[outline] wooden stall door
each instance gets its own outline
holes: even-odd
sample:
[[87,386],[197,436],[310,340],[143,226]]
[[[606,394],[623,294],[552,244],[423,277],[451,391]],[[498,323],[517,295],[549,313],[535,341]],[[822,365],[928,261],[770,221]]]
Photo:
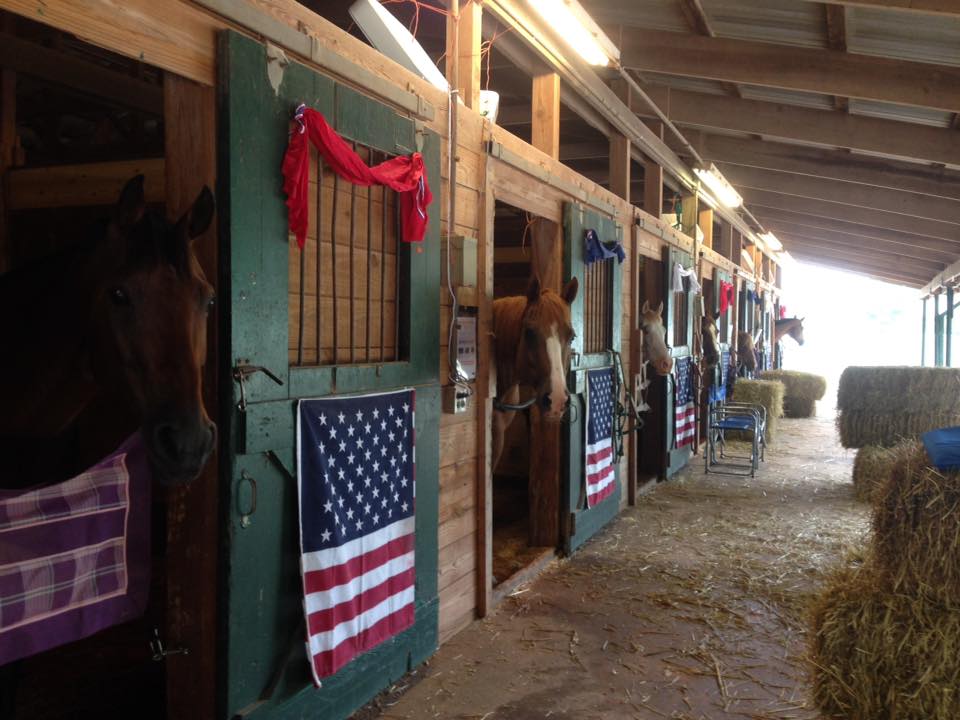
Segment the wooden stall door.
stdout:
[[691,268],[692,262],[690,254],[672,247],[666,247],[664,253],[666,299],[663,316],[666,329],[666,338],[675,364],[674,373],[669,379],[666,396],[666,413],[667,463],[666,476],[670,477],[686,465],[692,454],[690,445],[678,448],[676,444],[675,395],[676,387],[676,365],[679,360],[692,357],[693,345],[693,330],[694,294],[688,291],[674,292],[672,285],[672,276],[677,262],[684,268]]
[[622,268],[616,259],[600,260],[588,266],[584,266],[584,234],[587,229],[595,229],[602,242],[623,239],[623,228],[612,219],[574,203],[565,203],[563,217],[564,247],[564,282],[576,276],[580,284],[580,290],[571,308],[572,325],[576,334],[567,386],[575,409],[571,413],[572,420],[566,427],[564,449],[564,487],[561,509],[566,515],[561,525],[564,533],[564,551],[569,555],[614,517],[619,511],[621,493],[619,463],[614,459],[614,492],[590,509],[586,507],[586,469],[585,465],[587,370],[613,367],[612,351],[619,351],[621,346],[622,306],[621,300]]
[[[291,365],[288,356],[289,255],[291,251],[280,171],[292,115],[299,102],[319,110],[346,138],[390,154],[406,154],[417,148],[415,124],[387,107],[294,62],[287,66],[277,91],[269,84],[265,46],[233,32],[224,32],[219,44],[221,141],[220,170],[225,256],[223,286],[230,305],[225,374],[238,366],[266,368],[284,382],[281,386],[261,371],[252,371],[241,388],[235,381],[228,401],[234,409],[227,428],[229,451],[221,461],[224,514],[220,717],[343,718],[436,650],[438,621],[437,552],[439,436],[439,206],[435,200],[427,237],[419,246],[399,245],[399,360],[381,363],[313,366]],[[299,556],[298,508],[295,457],[295,411],[298,398],[383,390],[416,387],[416,605],[414,626],[349,664],[314,690],[305,651]],[[439,191],[440,138],[430,131],[424,132],[422,150],[429,177]]]

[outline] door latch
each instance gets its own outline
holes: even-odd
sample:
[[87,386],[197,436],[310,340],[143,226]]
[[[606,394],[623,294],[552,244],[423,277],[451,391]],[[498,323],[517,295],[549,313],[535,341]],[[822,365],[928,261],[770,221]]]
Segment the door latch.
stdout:
[[240,398],[237,407],[241,412],[245,411],[247,406],[245,391],[245,382],[248,377],[258,372],[262,372],[278,385],[284,385],[284,381],[267,368],[262,366],[256,365],[238,364],[233,369],[233,379],[238,383],[240,390]]
[[179,647],[171,650],[165,649],[162,641],[159,635],[159,630],[155,627],[153,631],[153,637],[149,643],[153,661],[158,662],[165,660],[167,656],[180,654],[185,655],[189,655],[189,649],[185,647]]

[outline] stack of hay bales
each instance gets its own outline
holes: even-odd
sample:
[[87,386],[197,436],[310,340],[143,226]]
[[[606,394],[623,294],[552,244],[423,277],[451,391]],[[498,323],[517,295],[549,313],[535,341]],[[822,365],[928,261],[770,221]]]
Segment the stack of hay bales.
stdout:
[[[772,443],[777,434],[778,420],[783,414],[783,409],[785,390],[784,384],[780,381],[739,379],[734,383],[733,401],[761,405],[766,408],[767,420],[765,439],[768,444]],[[734,437],[733,433],[728,433],[729,437]]]
[[947,368],[900,367],[848,367],[841,376],[838,392],[838,413],[837,422],[842,445],[848,448],[858,448],[853,471],[853,480],[858,500],[869,501],[873,496],[873,490],[882,484],[891,470],[894,456],[882,450],[936,428],[960,424],[960,370]]
[[827,386],[827,382],[825,377],[809,373],[787,370],[771,370],[760,373],[760,379],[779,381],[785,385],[784,410],[784,416],[791,418],[805,418],[814,417],[816,410],[816,402],[824,397]]
[[841,376],[838,391],[838,415],[837,420],[842,446],[849,448],[860,448],[870,445],[889,447],[906,438],[914,438],[929,430],[960,424],[960,369],[913,367],[847,367]]
[[874,511],[872,543],[861,566],[838,572],[813,608],[812,658],[814,669],[814,697],[825,717],[864,720],[892,718],[899,720],[944,720],[960,716],[960,473],[932,469],[921,442],[912,440],[889,451],[895,458],[892,471],[880,492]]

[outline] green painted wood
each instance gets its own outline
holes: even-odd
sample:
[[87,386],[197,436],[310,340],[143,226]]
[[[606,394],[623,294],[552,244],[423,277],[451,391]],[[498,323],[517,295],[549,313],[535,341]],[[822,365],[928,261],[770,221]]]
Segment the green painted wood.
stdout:
[[[567,530],[564,540],[564,552],[571,554],[619,513],[621,490],[618,464],[615,470],[616,489],[613,494],[593,508],[580,507],[585,479],[585,464],[586,370],[612,366],[612,357],[610,352],[583,354],[584,318],[585,298],[580,292],[571,307],[571,321],[577,336],[573,346],[575,354],[568,377],[568,387],[575,410],[575,420],[566,425],[563,450],[564,460],[564,479],[563,490],[567,512],[573,516],[573,522],[562,524]],[[611,218],[574,203],[565,203],[563,210],[564,250],[564,282],[573,277],[584,278],[584,233],[586,229],[595,229],[602,241],[623,238],[623,228]],[[622,345],[622,265],[615,265],[613,275],[613,306],[611,334],[613,349],[619,350]],[[611,259],[603,262],[617,262]]]
[[[664,267],[666,275],[663,286],[667,289],[664,307],[664,322],[668,343],[674,341],[676,320],[675,309],[680,294],[671,290],[673,268],[678,261],[684,268],[689,268],[692,263],[690,253],[668,246],[664,251]],[[663,420],[666,424],[667,454],[668,460],[665,474],[669,478],[685,466],[693,455],[689,445],[679,449],[674,447],[675,435],[674,375],[668,377],[666,399],[666,414]],[[685,291],[687,303],[686,334],[684,344],[670,348],[671,356],[676,360],[691,356],[693,345],[693,319],[695,294]]]
[[[288,65],[277,93],[268,83],[264,46],[229,30],[220,35],[220,197],[223,240],[222,283],[230,288],[231,314],[226,332],[230,349],[228,370],[236,363],[264,365],[285,381],[280,387],[261,374],[252,375],[246,385],[247,407],[238,410],[239,393],[235,382],[229,399],[236,411],[225,423],[227,436],[223,503],[224,514],[220,708],[223,718],[252,710],[255,718],[345,718],[377,692],[436,651],[438,634],[438,519],[440,390],[439,383],[439,207],[431,207],[432,220],[423,245],[401,247],[401,361],[379,365],[288,368],[288,232],[279,170],[294,107],[304,101],[350,131],[354,139],[389,152],[415,144],[414,124],[390,109],[299,64]],[[295,457],[295,405],[300,398],[408,387],[416,387],[416,500],[416,619],[414,627],[348,665],[317,690],[312,687],[303,643]],[[428,130],[421,135],[425,165],[439,197],[440,137]],[[280,667],[283,672],[278,686],[266,703],[256,704]],[[257,511],[248,516],[256,483]]]

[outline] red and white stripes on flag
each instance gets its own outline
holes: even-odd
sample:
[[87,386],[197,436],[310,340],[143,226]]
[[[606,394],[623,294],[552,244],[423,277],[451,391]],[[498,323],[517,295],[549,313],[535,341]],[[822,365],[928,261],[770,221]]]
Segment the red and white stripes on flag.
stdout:
[[675,376],[676,380],[675,393],[675,448],[681,448],[694,443],[697,430],[696,423],[696,407],[695,403],[693,373],[694,369],[693,358],[685,357],[677,360],[675,364]]
[[612,368],[587,371],[587,415],[585,453],[586,495],[588,507],[593,507],[613,493],[616,487],[614,452],[612,437],[614,393],[613,374]]
[[414,481],[415,459],[414,390],[371,395],[300,400],[298,415],[298,480],[300,499],[301,558],[308,650],[315,684],[334,674],[359,655],[387,641],[415,623],[415,544]]

